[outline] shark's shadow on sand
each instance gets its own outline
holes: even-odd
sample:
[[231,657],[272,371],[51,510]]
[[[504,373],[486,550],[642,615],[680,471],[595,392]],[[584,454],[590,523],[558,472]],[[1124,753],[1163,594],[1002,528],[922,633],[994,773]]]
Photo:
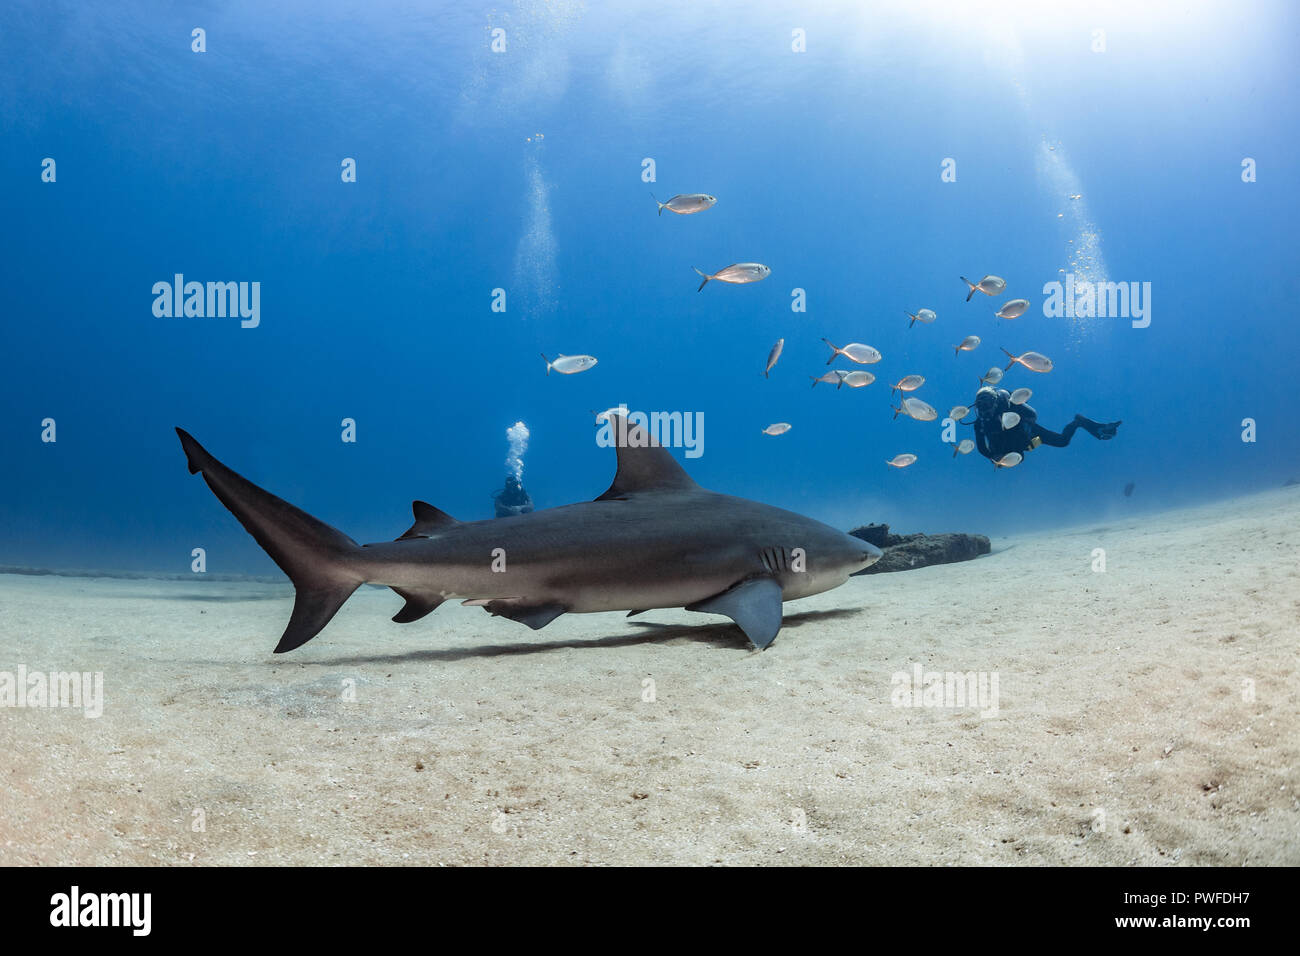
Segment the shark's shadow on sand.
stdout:
[[[475,647],[442,649],[430,648],[395,654],[381,654],[328,658],[301,662],[305,665],[326,667],[425,662],[432,663],[543,653],[569,649],[580,650],[597,650],[657,643],[686,637],[723,649],[752,651],[750,641],[739,627],[718,622],[695,625],[666,624],[649,621],[633,621],[632,625],[644,629],[639,632],[596,638],[582,638],[524,643],[490,644]],[[868,608],[858,607],[803,612],[785,617],[783,629],[794,629],[806,624],[852,617],[865,612]]]
[[291,595],[284,593],[262,594],[250,594],[244,593],[230,594],[170,593],[140,592],[122,592],[105,595],[103,597],[124,599],[160,601],[186,601],[212,603],[239,603],[275,600],[282,601]]

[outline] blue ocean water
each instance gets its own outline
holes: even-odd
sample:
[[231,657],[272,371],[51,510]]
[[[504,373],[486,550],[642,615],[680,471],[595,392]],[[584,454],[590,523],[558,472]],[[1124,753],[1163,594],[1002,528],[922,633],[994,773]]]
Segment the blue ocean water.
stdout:
[[[1300,473],[1296,386],[1297,58],[1300,20],[1294,4],[837,4],[66,3],[17,1],[0,10],[0,203],[6,228],[0,355],[0,564],[186,572],[195,546],[207,550],[209,572],[278,572],[185,464],[172,427],[182,425],[235,470],[362,541],[391,539],[410,525],[409,500],[420,497],[463,519],[488,517],[506,470],[506,428],[526,422],[523,481],[539,508],[592,498],[609,485],[614,453],[597,445],[591,412],[612,406],[703,415],[703,455],[683,461],[700,484],[806,513],[843,527],[885,520],[897,529],[1001,534],[1098,521],[1275,487]],[[1125,422],[1115,440],[1033,450],[1018,468],[996,470],[976,453],[953,460],[940,423],[891,418],[889,382],[913,372],[928,380],[916,394],[941,411],[972,401],[981,373],[1005,361],[998,347],[1051,355],[1053,372],[1008,371],[1005,387],[1029,386],[1042,424],[1057,430],[1076,414]],[[1121,317],[1047,317],[1045,286],[1070,274],[1081,280],[1149,284],[1149,326]],[[185,281],[260,283],[259,319],[156,316],[154,285]],[[865,389],[809,388],[830,354],[822,339],[870,343],[885,355]],[[698,285],[696,274],[746,260],[770,265],[771,277],[750,286]],[[718,196],[717,206],[694,216],[657,215],[653,200],[693,191]],[[590,372],[548,376],[540,353],[595,354]],[[1005,276],[1006,295],[965,301],[966,277]],[[1014,322],[993,315],[1012,296],[1032,303]],[[777,338],[786,348],[769,380],[760,373]],[[911,328],[903,312],[925,307],[939,317]],[[906,451],[919,461],[900,471],[883,462]],[[952,354],[968,334],[983,338],[975,353]],[[778,438],[760,432],[774,421],[794,426]]]

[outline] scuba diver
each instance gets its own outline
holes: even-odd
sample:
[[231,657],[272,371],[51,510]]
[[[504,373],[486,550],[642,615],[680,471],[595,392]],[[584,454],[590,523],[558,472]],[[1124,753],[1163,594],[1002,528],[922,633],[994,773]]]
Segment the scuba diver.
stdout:
[[[977,416],[973,424],[977,449],[985,457],[996,463],[1005,455],[1012,452],[1024,453],[1043,444],[1054,447],[1066,447],[1075,433],[1080,427],[1099,440],[1112,439],[1122,421],[1100,423],[1078,414],[1059,433],[1048,430],[1038,424],[1036,411],[1028,404],[1012,405],[1007,390],[984,386],[977,392],[974,407]],[[1020,415],[1020,421],[1012,428],[1003,428],[1002,417],[1007,411]]]
[[523,487],[521,481],[512,474],[508,474],[505,479],[504,489],[493,494],[495,517],[500,518],[530,513],[535,509],[531,498]]

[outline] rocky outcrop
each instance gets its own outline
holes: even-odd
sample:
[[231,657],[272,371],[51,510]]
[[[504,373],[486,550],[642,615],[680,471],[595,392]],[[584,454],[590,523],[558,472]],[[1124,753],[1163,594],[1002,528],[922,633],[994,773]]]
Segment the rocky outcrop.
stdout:
[[991,551],[990,540],[985,536],[960,533],[899,535],[891,533],[888,524],[872,524],[852,529],[849,533],[882,549],[884,555],[874,564],[857,574],[882,573],[907,570],[933,565],[967,561]]

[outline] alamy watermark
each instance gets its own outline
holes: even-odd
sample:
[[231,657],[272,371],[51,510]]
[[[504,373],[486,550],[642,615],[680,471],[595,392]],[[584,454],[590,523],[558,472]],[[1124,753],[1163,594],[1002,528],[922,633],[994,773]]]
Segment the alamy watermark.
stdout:
[[241,328],[256,328],[260,323],[260,282],[185,282],[183,274],[175,274],[172,282],[158,281],[152,286],[154,316],[161,318],[212,318],[239,317]]
[[100,893],[82,892],[78,885],[72,885],[68,893],[55,893],[50,899],[51,910],[49,921],[52,927],[114,927],[129,928],[136,937],[149,936],[151,931],[152,894],[147,892]]
[[[645,447],[652,443],[665,447],[683,447],[687,458],[702,457],[704,438],[704,412],[657,411],[648,413],[628,410],[624,404],[598,414],[597,419],[599,426],[596,437],[599,447]],[[628,426],[639,426],[635,431]]]
[[33,708],[58,708],[81,709],[85,718],[93,719],[103,715],[103,672],[78,672],[34,671],[29,673],[25,665],[19,665],[15,672],[0,671],[0,707]]
[[1077,279],[1073,273],[1068,273],[1064,282],[1053,280],[1044,284],[1043,293],[1047,296],[1043,305],[1043,314],[1050,318],[1100,317],[1131,318],[1133,328],[1147,328],[1151,321],[1151,282],[1093,282]]
[[910,673],[906,671],[895,672],[891,679],[891,702],[895,707],[960,708],[979,708],[981,717],[996,717],[999,712],[999,678],[997,672],[950,672],[924,671],[921,664],[915,663]]

